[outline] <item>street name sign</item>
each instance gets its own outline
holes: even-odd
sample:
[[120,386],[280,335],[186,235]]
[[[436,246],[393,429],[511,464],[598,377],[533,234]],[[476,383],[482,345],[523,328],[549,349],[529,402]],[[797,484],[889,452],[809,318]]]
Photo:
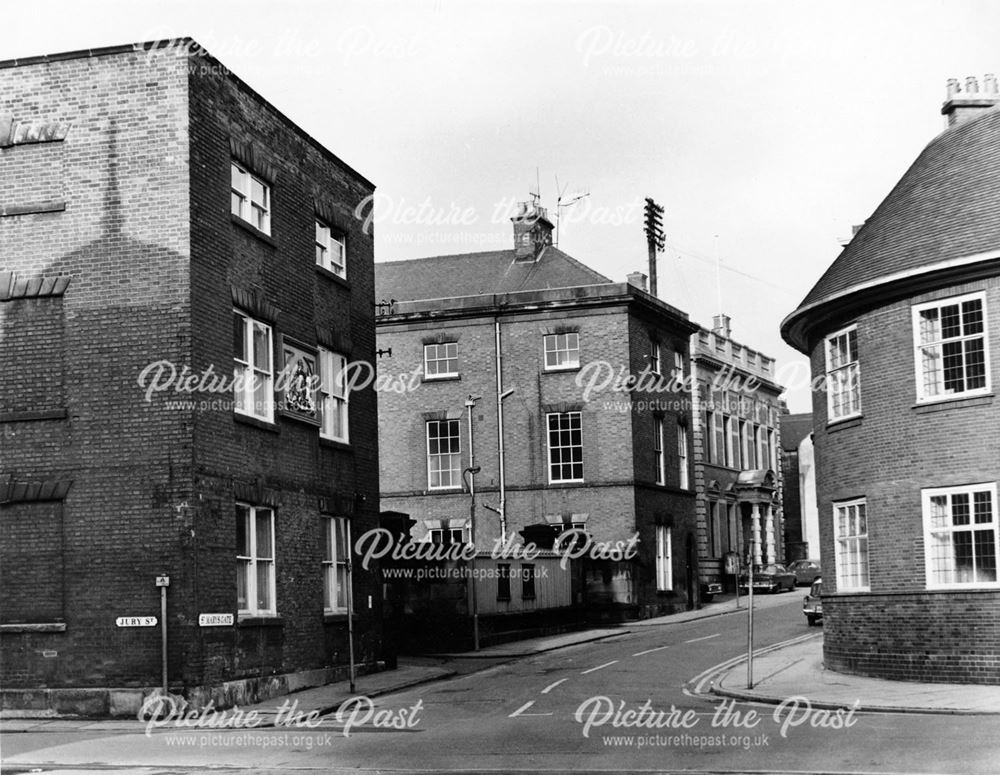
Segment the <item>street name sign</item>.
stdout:
[[199,616],[199,626],[205,627],[216,626],[230,626],[234,624],[234,614],[230,613],[201,613]]
[[152,627],[157,625],[157,617],[153,616],[124,616],[116,618],[116,626],[121,627]]

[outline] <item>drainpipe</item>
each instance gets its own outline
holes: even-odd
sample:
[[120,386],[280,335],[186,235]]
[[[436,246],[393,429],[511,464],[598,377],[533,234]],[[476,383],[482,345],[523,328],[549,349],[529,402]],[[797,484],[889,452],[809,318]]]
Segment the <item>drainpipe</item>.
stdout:
[[507,535],[505,485],[504,421],[503,414],[503,400],[513,393],[513,389],[503,391],[500,320],[498,316],[495,320],[495,347],[498,432],[499,493],[499,507],[497,511],[500,519],[501,545],[506,545]]

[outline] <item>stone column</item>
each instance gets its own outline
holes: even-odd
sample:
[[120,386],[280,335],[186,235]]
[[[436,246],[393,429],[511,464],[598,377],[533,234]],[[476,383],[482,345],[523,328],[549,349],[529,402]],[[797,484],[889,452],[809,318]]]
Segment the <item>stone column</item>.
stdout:
[[764,535],[765,547],[765,553],[768,563],[773,563],[777,561],[776,554],[774,523],[774,513],[772,504],[767,504],[765,516],[765,531]]
[[753,563],[758,565],[762,563],[762,557],[760,507],[760,503],[753,503],[752,508],[751,534],[753,545]]

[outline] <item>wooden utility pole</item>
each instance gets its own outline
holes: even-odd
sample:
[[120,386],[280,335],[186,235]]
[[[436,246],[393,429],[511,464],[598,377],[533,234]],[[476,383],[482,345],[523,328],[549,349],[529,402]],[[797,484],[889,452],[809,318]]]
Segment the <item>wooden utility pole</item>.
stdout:
[[665,237],[662,220],[665,208],[656,204],[652,198],[646,197],[645,202],[645,221],[644,228],[647,239],[649,271],[649,291],[652,296],[657,297],[657,277],[656,254],[663,251],[665,246]]

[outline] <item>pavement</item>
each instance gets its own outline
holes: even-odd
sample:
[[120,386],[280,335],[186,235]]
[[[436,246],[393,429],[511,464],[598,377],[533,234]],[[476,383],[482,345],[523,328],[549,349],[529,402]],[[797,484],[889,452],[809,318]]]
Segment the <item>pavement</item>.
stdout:
[[835,709],[857,707],[858,711],[904,713],[962,714],[1000,714],[1000,686],[895,681],[844,674],[826,669],[823,664],[822,631],[755,653],[753,664],[753,687],[748,689],[746,658],[732,660],[723,667],[699,677],[697,693],[708,691],[717,695],[779,705],[793,697],[805,697],[812,708]]
[[[845,675],[826,670],[822,662],[822,632],[814,633],[754,653],[754,686],[747,689],[745,657],[731,660],[693,678],[689,685],[696,694],[713,694],[751,701],[778,704],[793,696],[807,698],[813,708],[850,708],[857,702],[860,710],[902,712],[1000,714],[1000,687],[900,682]],[[311,713],[322,715],[334,712],[346,700],[360,695],[371,698],[480,669],[493,664],[623,635],[639,628],[673,625],[710,617],[746,613],[746,598],[737,603],[730,595],[700,609],[628,623],[619,626],[530,639],[488,647],[476,652],[455,653],[408,659],[400,657],[398,669],[358,676],[353,693],[347,681],[304,690],[238,709],[246,713],[256,711],[263,727],[274,726],[283,708],[283,722],[288,723],[290,713],[301,719]],[[134,731],[137,720],[54,719],[4,718],[0,720],[0,732]],[[754,606],[771,607],[788,602],[785,596],[758,596]]]

